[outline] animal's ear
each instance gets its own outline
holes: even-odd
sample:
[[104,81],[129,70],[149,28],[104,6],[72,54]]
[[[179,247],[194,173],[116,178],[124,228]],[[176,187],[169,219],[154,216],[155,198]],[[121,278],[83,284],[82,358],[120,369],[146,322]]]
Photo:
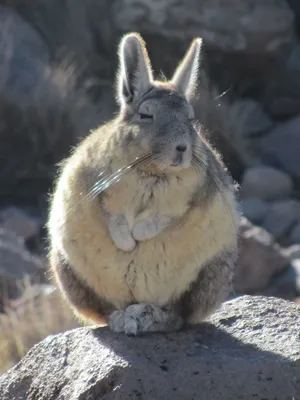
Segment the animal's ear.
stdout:
[[151,66],[145,44],[141,36],[137,33],[129,33],[122,38],[119,47],[119,62],[118,85],[118,99],[121,104],[129,104],[141,97],[141,95],[148,90],[153,79]]
[[190,46],[183,59],[178,66],[173,76],[171,81],[177,88],[180,92],[188,98],[192,96],[195,90],[197,83],[200,58],[200,54],[202,45],[202,38],[197,38],[192,41]]

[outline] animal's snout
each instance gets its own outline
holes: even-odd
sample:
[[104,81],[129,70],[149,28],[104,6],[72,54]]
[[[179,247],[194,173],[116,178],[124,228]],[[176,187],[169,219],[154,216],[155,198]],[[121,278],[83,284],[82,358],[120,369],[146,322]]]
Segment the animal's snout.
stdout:
[[190,147],[188,143],[181,142],[177,142],[174,147],[174,150],[172,160],[172,166],[184,166],[189,164],[190,160]]
[[176,147],[176,151],[179,153],[184,153],[187,149],[187,145],[183,144],[178,145]]

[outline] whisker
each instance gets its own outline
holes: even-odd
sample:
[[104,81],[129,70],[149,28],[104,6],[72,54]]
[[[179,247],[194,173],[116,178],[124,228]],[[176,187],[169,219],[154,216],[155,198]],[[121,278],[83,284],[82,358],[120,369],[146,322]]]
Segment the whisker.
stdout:
[[131,169],[144,164],[148,162],[153,160],[153,156],[152,152],[144,155],[136,159],[128,165],[123,167],[112,173],[105,173],[105,171],[101,171],[98,176],[102,178],[95,183],[90,190],[85,196],[81,198],[73,208],[68,210],[70,212],[75,211],[76,207],[81,204],[85,201],[93,201],[98,195],[106,190],[113,185],[120,181],[124,175],[128,173]]

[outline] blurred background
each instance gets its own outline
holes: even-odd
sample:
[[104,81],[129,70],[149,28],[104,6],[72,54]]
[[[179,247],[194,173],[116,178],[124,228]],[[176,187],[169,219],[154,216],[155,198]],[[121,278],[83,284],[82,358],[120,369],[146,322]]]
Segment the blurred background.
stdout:
[[116,51],[121,36],[129,31],[139,31],[146,41],[152,65],[157,75],[170,76],[194,37],[201,36],[204,42],[199,83],[199,96],[194,105],[196,114],[213,145],[218,149],[234,179],[240,184],[239,198],[243,215],[241,222],[240,253],[235,281],[235,297],[245,293],[280,297],[300,304],[300,4],[299,0],[84,0],[0,0],[0,373],[16,363],[32,346],[48,335],[76,327],[77,323],[50,283],[47,274],[47,244],[45,227],[49,198],[57,172],[57,165],[89,131],[113,117],[117,111],[114,95],[114,82],[117,63]]

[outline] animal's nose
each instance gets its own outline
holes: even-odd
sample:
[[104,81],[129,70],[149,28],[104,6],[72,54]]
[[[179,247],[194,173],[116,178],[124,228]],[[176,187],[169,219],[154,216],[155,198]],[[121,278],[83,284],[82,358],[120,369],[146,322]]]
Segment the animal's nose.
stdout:
[[187,150],[187,146],[183,144],[179,145],[176,146],[176,151],[180,152],[181,153],[185,152]]

